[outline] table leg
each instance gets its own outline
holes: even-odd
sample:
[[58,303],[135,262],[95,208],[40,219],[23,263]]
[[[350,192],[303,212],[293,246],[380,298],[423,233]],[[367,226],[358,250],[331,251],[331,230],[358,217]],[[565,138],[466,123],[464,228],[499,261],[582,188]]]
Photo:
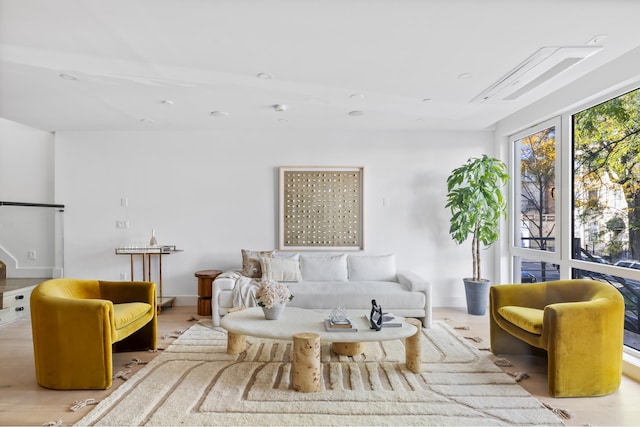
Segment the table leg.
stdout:
[[412,318],[406,318],[407,323],[411,324],[417,327],[417,332],[413,336],[406,338],[405,342],[406,358],[406,367],[412,372],[417,373],[421,372],[421,323],[419,320]]
[[228,336],[227,354],[239,354],[245,351],[247,347],[246,336],[244,335],[228,332],[227,336]]
[[297,391],[306,392],[315,392],[320,391],[320,378],[321,374],[320,351],[320,335],[312,333],[298,333],[293,336],[293,348],[292,379],[293,389]]
[[361,342],[333,342],[332,345],[332,350],[335,354],[346,356],[352,356],[359,355],[364,353],[366,348],[365,343]]

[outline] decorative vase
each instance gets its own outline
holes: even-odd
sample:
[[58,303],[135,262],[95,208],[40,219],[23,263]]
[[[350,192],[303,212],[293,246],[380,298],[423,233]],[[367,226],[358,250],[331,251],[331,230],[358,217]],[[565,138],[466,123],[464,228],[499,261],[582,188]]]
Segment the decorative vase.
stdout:
[[465,291],[468,313],[472,315],[484,315],[488,305],[490,281],[482,279],[479,281],[475,281],[467,278],[463,280],[465,287]]
[[155,235],[155,231],[156,230],[152,229],[152,233],[150,241],[150,246],[155,246],[157,245],[157,241]]
[[277,320],[280,316],[284,309],[287,303],[283,302],[279,302],[281,303],[276,303],[273,307],[269,308],[263,306],[262,309],[267,320]]

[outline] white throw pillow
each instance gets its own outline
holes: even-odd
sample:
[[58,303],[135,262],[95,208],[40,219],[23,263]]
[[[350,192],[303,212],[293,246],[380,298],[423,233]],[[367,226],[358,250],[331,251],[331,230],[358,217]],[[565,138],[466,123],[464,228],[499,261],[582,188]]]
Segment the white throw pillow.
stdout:
[[393,254],[381,256],[367,256],[349,255],[348,259],[349,281],[397,281],[395,257]]
[[262,271],[262,280],[270,280],[282,282],[298,282],[302,280],[298,256],[294,256],[290,257],[274,257],[276,258],[261,257],[260,260]]
[[303,281],[348,281],[347,258],[346,254],[331,256],[318,256],[300,255],[300,265]]

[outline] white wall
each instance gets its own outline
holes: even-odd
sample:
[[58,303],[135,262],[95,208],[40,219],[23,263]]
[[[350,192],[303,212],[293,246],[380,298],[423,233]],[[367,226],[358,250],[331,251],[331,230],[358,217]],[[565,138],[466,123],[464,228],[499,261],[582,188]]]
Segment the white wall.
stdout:
[[[465,306],[461,278],[471,272],[470,245],[456,246],[448,236],[448,213],[445,208],[446,178],[451,170],[471,156],[493,152],[493,132],[451,132],[435,133],[297,131],[195,132],[61,132],[56,135],[56,201],[65,204],[65,276],[70,277],[91,277],[115,281],[129,271],[129,257],[114,255],[114,247],[131,242],[147,243],[154,228],[159,243],[176,245],[185,252],[163,257],[164,294],[175,296],[196,295],[195,271],[209,268],[226,269],[240,266],[240,249],[273,249],[277,244],[278,166],[365,166],[365,252],[372,254],[396,253],[398,268],[414,270],[434,284],[434,306]],[[130,220],[130,230],[116,229],[116,220]],[[491,254],[486,253],[485,271],[491,279]],[[121,206],[121,198],[128,198],[128,207]],[[383,197],[390,201],[386,208],[382,203]]]
[[[54,137],[52,133],[32,128],[0,118],[0,201],[38,203],[54,203],[54,198]],[[54,258],[55,244],[54,222],[58,214],[51,208],[31,208],[7,206],[0,206],[0,259],[7,264],[7,275],[11,277],[44,277],[51,276],[55,262]],[[36,260],[27,258],[28,251],[35,251]]]

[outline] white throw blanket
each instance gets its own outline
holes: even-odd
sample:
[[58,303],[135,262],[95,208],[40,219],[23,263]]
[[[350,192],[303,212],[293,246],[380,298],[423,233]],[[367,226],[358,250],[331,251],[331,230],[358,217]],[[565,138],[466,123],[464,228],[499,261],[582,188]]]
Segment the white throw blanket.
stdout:
[[254,279],[242,275],[236,272],[228,272],[220,276],[235,279],[235,284],[232,291],[233,307],[253,307],[258,306],[255,295],[259,285]]

